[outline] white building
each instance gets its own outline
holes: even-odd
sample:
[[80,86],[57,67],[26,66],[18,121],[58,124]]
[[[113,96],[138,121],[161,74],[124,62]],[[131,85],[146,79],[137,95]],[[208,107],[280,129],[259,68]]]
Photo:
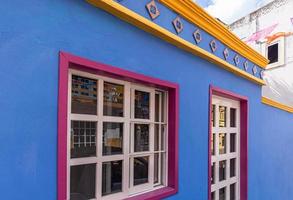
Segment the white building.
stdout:
[[267,85],[263,87],[262,94],[265,97],[274,101],[284,104],[293,108],[293,0],[274,0],[274,1],[242,18],[236,21],[230,25],[230,29],[244,41],[267,57],[270,61],[264,76]]

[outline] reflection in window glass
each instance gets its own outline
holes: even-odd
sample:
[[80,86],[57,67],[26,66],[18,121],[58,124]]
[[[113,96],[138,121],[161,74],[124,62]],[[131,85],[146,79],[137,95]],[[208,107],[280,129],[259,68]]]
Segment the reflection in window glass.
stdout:
[[144,119],[149,119],[150,117],[150,93],[136,90],[135,93],[135,118]]
[[235,184],[236,186],[235,182],[234,184],[231,184],[230,187],[230,200],[236,200],[236,190],[235,192],[236,189]]
[[226,145],[227,147],[226,142],[226,133],[220,133],[219,136],[219,154],[225,154],[226,152]]
[[161,126],[161,150],[165,150],[166,148],[165,149],[166,139],[166,132],[165,134],[166,127],[165,126]]
[[155,95],[155,122],[159,122],[160,121],[159,117],[160,119],[160,96],[157,92]]
[[134,179],[133,184],[136,185],[143,184],[148,182],[148,173],[149,157],[137,157],[135,158],[134,159]]
[[155,154],[154,155],[154,182],[155,184],[159,182],[159,154],[157,153]]
[[165,100],[164,102],[166,94],[163,92],[161,92],[161,98],[162,96],[161,101],[161,122],[165,122],[165,113],[166,109]]
[[159,133],[160,135],[159,130],[159,125],[157,124],[155,124],[155,128],[154,139],[154,150],[157,151],[159,150],[159,141],[160,143],[159,138]]
[[227,109],[225,106],[219,106],[219,127],[226,127],[226,119],[227,113],[226,115]]
[[220,161],[219,164],[219,181],[226,180],[226,161]]
[[103,125],[103,155],[111,155],[122,154],[123,152],[123,123],[104,122]]
[[149,125],[147,124],[135,124],[134,127],[134,151],[137,152],[149,151]]
[[104,95],[103,100],[104,98],[103,114],[106,116],[116,116],[123,117],[123,113],[124,91],[124,87],[125,86],[112,83],[105,82],[104,85]]
[[72,98],[71,107],[71,111],[72,113],[83,114],[91,114],[96,115],[97,113],[97,81],[92,79],[86,78],[79,76],[73,75],[72,78],[72,89],[71,94]]
[[230,159],[230,177],[232,177],[236,176],[236,158],[232,158],[234,159]]
[[211,140],[211,151],[212,155],[215,155],[215,135],[213,132]]
[[214,184],[215,182],[215,163],[214,161],[212,165],[212,169],[211,172],[212,170],[211,175],[211,184]]
[[102,165],[102,194],[103,196],[119,192],[123,191],[122,190],[122,160],[118,161],[104,162]]
[[219,191],[219,200],[226,200],[226,188],[221,188]]
[[96,174],[96,165],[94,164],[89,164],[85,165],[71,166],[70,171],[70,199],[73,200],[90,199],[95,198],[95,188],[96,178],[95,180]]
[[212,106],[212,115],[211,113],[212,126],[215,127],[215,107],[217,106],[213,105]]
[[71,121],[71,158],[88,157],[97,155],[96,154],[96,122],[75,121]]
[[236,152],[236,133],[231,133],[230,136],[230,152]]
[[230,127],[236,127],[236,109],[234,108],[230,108]]

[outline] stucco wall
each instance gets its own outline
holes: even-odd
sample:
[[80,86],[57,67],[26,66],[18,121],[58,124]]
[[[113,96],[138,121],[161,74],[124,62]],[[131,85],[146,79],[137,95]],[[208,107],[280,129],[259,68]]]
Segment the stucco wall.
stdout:
[[109,64],[129,70],[180,84],[179,177],[179,193],[168,199],[192,199],[203,200],[207,199],[208,164],[208,96],[210,84],[247,96],[249,100],[249,199],[253,200],[266,199],[290,199],[293,195],[293,176],[292,172],[293,164],[290,148],[293,141],[293,119],[291,114],[261,104],[260,100],[261,96],[260,87],[242,78],[236,76],[202,59],[188,53],[142,31],[116,18],[105,12],[91,6],[82,0],[70,1],[47,0],[39,1],[35,0],[25,1],[15,0],[2,2],[0,9],[1,14],[0,23],[0,58],[1,62],[0,75],[0,103],[1,107],[0,156],[0,199],[22,200],[27,199],[34,200],[38,199],[47,200],[56,199],[57,183],[57,107],[58,77],[58,54],[61,50],[93,60]]

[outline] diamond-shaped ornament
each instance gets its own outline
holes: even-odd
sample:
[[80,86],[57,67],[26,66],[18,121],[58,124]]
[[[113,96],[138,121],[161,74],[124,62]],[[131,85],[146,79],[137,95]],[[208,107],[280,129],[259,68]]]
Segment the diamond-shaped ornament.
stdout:
[[177,17],[172,21],[174,22],[172,22],[175,29],[177,33],[178,34],[182,32],[183,30],[183,24],[180,18],[181,17]]
[[248,61],[245,61],[243,64],[243,66],[246,72],[248,69]]
[[253,74],[256,75],[258,70],[257,71],[257,66],[256,68],[255,64],[252,70]]
[[154,0],[150,1],[146,6],[146,8],[152,20],[156,19],[160,14],[160,13],[156,4]]
[[210,43],[210,47],[213,53],[214,52],[217,50],[217,45],[215,40],[212,40]]
[[235,65],[238,66],[240,62],[239,55],[236,55],[234,58]]
[[229,56],[229,52],[228,48],[225,48],[224,52],[223,50],[223,54],[226,61],[227,60]]
[[194,39],[197,45],[198,44],[200,43],[202,39],[201,34],[199,29],[197,29],[193,34]]

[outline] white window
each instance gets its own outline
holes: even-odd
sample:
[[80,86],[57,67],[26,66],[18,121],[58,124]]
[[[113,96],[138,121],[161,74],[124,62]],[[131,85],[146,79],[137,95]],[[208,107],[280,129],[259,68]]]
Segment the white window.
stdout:
[[285,64],[285,47],[284,42],[285,38],[283,37],[281,37],[271,43],[270,44],[264,43],[263,53],[268,60],[270,61],[267,67],[267,69],[268,69],[281,66]]
[[109,200],[115,200],[122,199],[167,186],[167,139],[168,135],[167,124],[167,92],[162,90],[119,80],[78,71],[71,70],[69,74],[68,121],[68,138],[67,158],[68,162],[67,173],[67,195],[72,200],[96,199]]
[[212,111],[211,154],[211,167],[212,171],[211,176],[211,194],[212,200],[239,200],[240,198],[240,137],[240,102],[213,95],[212,100]]

